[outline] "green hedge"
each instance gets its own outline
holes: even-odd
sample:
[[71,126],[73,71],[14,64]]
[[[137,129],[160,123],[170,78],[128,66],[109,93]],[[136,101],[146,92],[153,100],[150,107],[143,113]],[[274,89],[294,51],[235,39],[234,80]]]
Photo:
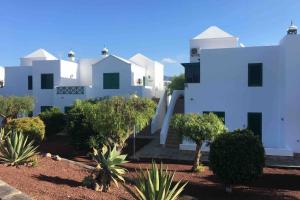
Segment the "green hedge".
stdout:
[[23,118],[20,118],[14,119],[10,121],[6,124],[5,129],[10,130],[18,130],[29,137],[29,139],[34,140],[35,140],[36,143],[40,143],[44,138],[45,134],[45,126],[42,120],[38,117],[34,117],[30,118],[31,117],[27,117]]
[[250,182],[255,180],[263,173],[263,169],[265,160],[264,155],[264,149],[262,144],[258,137],[254,136],[252,132],[248,130],[237,130],[233,132],[220,135],[213,141],[210,147],[209,162],[210,160],[210,167],[214,174],[219,178],[226,184],[230,184],[243,183]]
[[46,127],[46,136],[48,136],[55,135],[63,130],[66,126],[66,118],[65,114],[55,107],[52,108],[41,113],[40,114],[39,116],[43,121]]

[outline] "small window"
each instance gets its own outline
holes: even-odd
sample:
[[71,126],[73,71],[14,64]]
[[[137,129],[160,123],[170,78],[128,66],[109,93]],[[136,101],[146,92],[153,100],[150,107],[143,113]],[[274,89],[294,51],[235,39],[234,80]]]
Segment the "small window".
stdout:
[[206,111],[204,111],[203,114],[207,114],[212,113],[219,117],[224,123],[225,125],[225,112],[215,111],[210,111],[212,112]]
[[64,108],[64,112],[67,113],[71,110],[72,106],[65,106]]
[[248,86],[251,87],[261,87],[263,84],[263,67],[262,63],[252,63],[248,64]]
[[247,128],[252,131],[253,131],[254,134],[259,136],[260,140],[262,137],[262,113],[258,113],[250,112],[252,113],[248,113],[248,126]]
[[32,86],[32,80],[33,82],[32,76],[28,76],[28,90],[32,90],[33,86],[32,88],[33,84]]
[[185,82],[188,83],[200,83],[200,63],[185,63],[181,64],[185,67]]
[[54,87],[54,75],[52,74],[41,74],[41,89],[53,89]]
[[119,84],[119,73],[104,73],[103,76],[103,89],[119,89],[120,85]]
[[42,111],[40,112],[44,112],[49,110],[54,106],[41,106],[40,110]]

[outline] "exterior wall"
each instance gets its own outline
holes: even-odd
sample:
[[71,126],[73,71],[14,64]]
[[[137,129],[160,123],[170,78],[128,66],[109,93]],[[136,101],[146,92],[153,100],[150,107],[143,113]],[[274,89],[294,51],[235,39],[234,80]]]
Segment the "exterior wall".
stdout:
[[[60,84],[60,67],[61,61],[59,60],[53,60],[51,61],[34,61],[33,64],[32,68],[33,80],[33,95],[36,99],[36,102],[34,111],[34,115],[36,115],[40,113],[40,107],[43,106],[53,106],[54,104],[54,97],[53,95],[55,91],[55,86],[61,85]],[[41,89],[41,74],[45,74],[43,73],[53,73],[54,75],[54,89]]]
[[[118,95],[128,95],[132,94],[132,90],[131,83],[132,85],[131,74],[131,64],[123,61],[117,58],[112,56],[108,56],[99,62],[93,65],[92,73],[93,97],[113,96]],[[118,89],[103,89],[103,73],[119,73],[120,77],[120,84],[119,82],[120,88]]]
[[[267,46],[263,47],[232,48],[222,49],[209,49],[201,51],[200,60],[200,83],[188,83],[185,92],[185,113],[201,113],[204,111],[221,111],[225,112],[225,116],[226,126],[231,130],[247,127],[247,112],[262,112],[262,140],[265,147],[270,148],[283,148],[285,144],[282,141],[282,133],[280,130],[280,95],[280,68],[280,50],[279,46]],[[248,87],[248,63],[263,63],[263,87]],[[185,141],[186,144],[190,142]]]
[[92,65],[100,61],[100,59],[81,59],[78,61],[79,69],[79,73],[80,85],[82,85],[87,86],[92,85]]
[[0,81],[4,81],[5,73],[5,68],[0,66]]
[[[208,49],[227,48],[234,48],[238,46],[238,38],[234,37],[227,37],[225,38],[217,38],[199,39],[191,39],[190,42],[190,51],[192,48],[196,48],[198,49],[198,53],[201,54],[201,50],[204,49]],[[193,56],[195,57],[190,57],[190,62],[199,62],[199,56]]]
[[299,76],[300,72],[300,61],[299,57],[300,53],[300,35],[287,35],[281,42],[282,61],[282,65],[284,69],[283,78],[282,102],[281,119],[282,129],[285,134],[283,139],[286,143],[288,148],[290,148],[299,154],[300,150],[300,125],[299,121],[300,117],[300,106],[299,102],[300,98],[300,92],[299,88],[300,82]]
[[79,71],[78,73],[79,68],[77,63],[69,61],[60,60],[60,81],[59,85],[68,86],[76,86],[80,84],[80,82],[78,78],[79,76]]
[[[134,64],[131,64],[131,85],[134,86],[143,86],[143,78],[145,75],[145,68],[142,67]],[[141,81],[141,83],[138,83],[139,78]]]
[[28,76],[33,74],[32,73],[32,67],[5,67],[5,76],[4,80],[6,85],[2,88],[0,88],[0,95],[12,95],[21,96],[28,95],[32,95],[32,90],[28,90]]

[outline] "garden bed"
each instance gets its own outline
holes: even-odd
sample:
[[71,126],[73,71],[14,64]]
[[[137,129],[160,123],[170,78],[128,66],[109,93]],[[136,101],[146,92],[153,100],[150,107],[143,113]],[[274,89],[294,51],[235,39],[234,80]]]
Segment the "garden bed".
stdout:
[[[85,176],[89,174],[88,170],[82,168],[69,163],[65,161],[55,161],[49,158],[39,157],[39,161],[37,167],[7,167],[0,164],[0,179],[36,199],[54,200],[71,199],[75,200],[84,199],[133,199],[130,195],[121,184],[119,189],[113,185],[110,192],[106,193],[94,191],[81,186],[81,181]],[[275,200],[279,199],[294,200],[300,199],[300,170],[292,169],[265,168],[263,176],[254,184],[246,186],[235,186],[231,195],[225,194],[223,185],[221,185],[207,168],[204,173],[193,173],[189,172],[191,166],[182,164],[168,164],[168,169],[176,171],[175,181],[181,179],[189,181],[184,194],[194,196],[202,200],[222,200],[226,199],[235,200],[241,199],[250,200]],[[129,172],[126,175],[127,179],[131,180],[136,176],[135,169],[140,168],[144,169],[149,167],[149,163],[144,163],[132,162],[125,165]],[[131,189],[133,185],[127,184]]]

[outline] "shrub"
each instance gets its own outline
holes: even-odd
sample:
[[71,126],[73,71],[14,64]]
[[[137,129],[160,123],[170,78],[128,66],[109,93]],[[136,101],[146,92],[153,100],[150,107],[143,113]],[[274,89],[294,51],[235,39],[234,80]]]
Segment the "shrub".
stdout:
[[63,130],[66,126],[66,118],[64,113],[59,110],[59,108],[54,107],[52,108],[47,110],[39,114],[39,116],[44,123],[46,128],[46,134],[47,136],[54,135],[58,133]]
[[112,150],[110,149],[105,146],[100,150],[93,149],[93,159],[97,164],[97,165],[92,175],[88,176],[83,180],[83,184],[90,187],[93,186],[96,191],[100,190],[101,191],[106,192],[109,190],[112,180],[118,187],[118,180],[125,182],[124,178],[121,176],[125,174],[126,170],[119,165],[126,163],[126,155],[121,155],[120,151],[117,151],[115,146]]
[[156,200],[176,200],[183,191],[185,186],[186,186],[187,182],[183,184],[179,181],[172,187],[173,178],[175,174],[170,172],[166,169],[163,169],[163,165],[161,163],[160,168],[156,167],[158,166],[153,162],[150,170],[146,170],[146,171],[141,170],[137,178],[137,182],[135,187],[138,193],[137,196],[133,191],[129,192],[134,196],[135,199],[140,200],[149,200],[147,199]]
[[226,128],[222,120],[218,118],[215,114],[211,113],[207,114],[177,114],[172,118],[171,122],[171,126],[176,132],[182,136],[186,137],[196,143],[196,149],[193,167],[191,169],[196,172],[200,164],[201,156],[201,146],[205,140],[213,141],[216,136],[225,132]]
[[185,84],[184,86],[185,82],[185,78],[184,74],[180,74],[182,75],[175,76],[171,79],[171,83],[167,86],[167,91],[170,96],[174,90],[184,90]]
[[37,147],[33,146],[33,141],[28,140],[28,137],[24,135],[20,132],[13,132],[9,134],[4,143],[0,145],[0,161],[8,164],[13,166],[16,165],[24,164],[32,161],[29,160],[36,154],[36,151]]
[[75,103],[72,107],[68,112],[66,118],[67,116],[67,131],[68,133],[71,137],[71,142],[76,148],[83,149],[87,149],[90,147],[89,144],[89,140],[91,136],[96,135],[96,133],[92,128],[92,122],[90,119],[91,115],[93,115],[94,110],[93,105],[94,107],[94,104],[88,101],[77,100]]
[[210,152],[209,157],[210,163],[210,167],[214,174],[229,187],[229,191],[231,191],[231,185],[233,184],[244,183],[256,180],[263,172],[264,162],[264,149],[261,141],[248,130],[238,130],[231,133],[223,134],[217,137],[215,141],[213,141],[210,147]]
[[23,118],[19,118],[11,120],[5,127],[6,129],[15,131],[19,131],[29,137],[29,140],[33,140],[37,143],[39,143],[44,139],[45,131],[45,126],[42,120],[38,117],[34,117],[30,118],[29,117],[25,117]]

